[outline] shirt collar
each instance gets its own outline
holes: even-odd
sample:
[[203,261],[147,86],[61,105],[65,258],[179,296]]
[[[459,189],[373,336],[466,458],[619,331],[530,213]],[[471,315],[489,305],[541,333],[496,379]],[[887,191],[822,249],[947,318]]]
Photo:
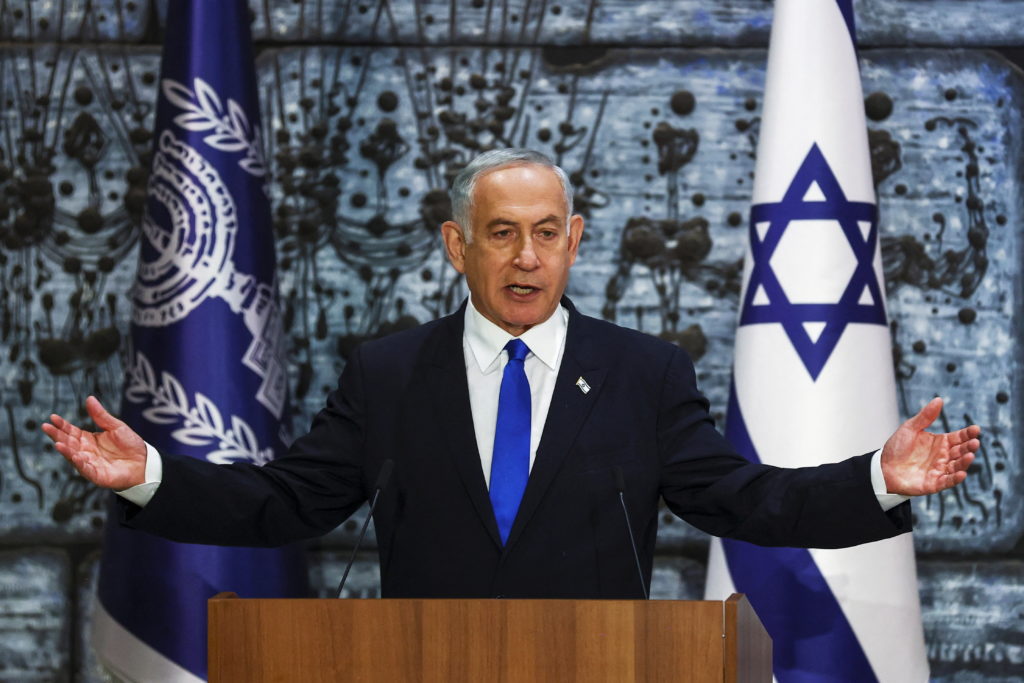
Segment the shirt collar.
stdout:
[[[471,297],[467,303],[464,322],[465,329],[464,336],[482,373],[488,374],[498,368],[498,359],[506,344],[513,336],[483,316],[474,306]],[[559,352],[565,338],[569,313],[561,304],[548,319],[532,327],[519,337],[536,357],[551,370],[555,371]]]

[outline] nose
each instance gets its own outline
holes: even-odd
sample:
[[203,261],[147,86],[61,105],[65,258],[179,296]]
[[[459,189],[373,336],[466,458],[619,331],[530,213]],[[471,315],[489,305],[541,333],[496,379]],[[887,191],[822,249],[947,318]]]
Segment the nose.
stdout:
[[531,271],[539,267],[540,263],[539,259],[534,249],[534,245],[532,235],[526,234],[522,238],[518,251],[513,263],[517,268],[526,271]]

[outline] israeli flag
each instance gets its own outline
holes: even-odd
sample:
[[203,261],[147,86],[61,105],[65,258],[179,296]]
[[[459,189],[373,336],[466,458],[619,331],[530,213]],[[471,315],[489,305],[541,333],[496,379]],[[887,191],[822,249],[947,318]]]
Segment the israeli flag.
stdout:
[[[243,461],[262,465],[284,451],[282,427],[288,395],[281,320],[276,294],[274,246],[247,5],[243,0],[173,0],[169,3],[146,212],[136,280],[132,291],[133,317],[122,408],[122,418],[158,450],[223,463]],[[198,681],[207,679],[207,600],[218,592],[231,590],[243,597],[304,597],[308,594],[305,564],[300,549],[250,549],[178,544],[121,527],[113,518],[106,528],[92,638],[101,661],[121,678],[134,681]]]
[[[851,0],[777,0],[772,31],[735,353],[733,383],[725,431],[732,442],[749,460],[787,467],[810,466],[878,449],[899,424],[862,90],[860,86]],[[843,550],[768,549],[741,542],[715,540],[711,548],[706,596],[720,600],[734,591],[746,593],[774,641],[774,675],[780,683],[835,681],[925,681],[928,676],[911,535],[907,535]]]

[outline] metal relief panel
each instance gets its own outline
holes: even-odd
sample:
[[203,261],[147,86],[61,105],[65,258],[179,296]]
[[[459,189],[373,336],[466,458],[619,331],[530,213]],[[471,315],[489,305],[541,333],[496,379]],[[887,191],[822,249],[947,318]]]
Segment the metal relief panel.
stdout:
[[[359,508],[344,522],[334,529],[323,536],[320,542],[325,546],[333,547],[337,546],[350,548],[354,546],[358,538],[361,529],[366,520],[370,504],[366,503]],[[371,519],[362,543],[361,548],[365,550],[373,550],[376,546],[375,525]]]
[[858,0],[855,4],[857,29],[861,44],[894,46],[923,45],[975,46],[1018,45],[1024,40],[1024,27],[1019,20],[1021,5],[1015,0],[1008,2],[1001,0],[976,0],[966,3],[955,0]]
[[[351,551],[311,551],[308,556],[310,580],[314,598],[333,598],[337,596],[337,589],[351,556]],[[345,584],[343,597],[364,599],[380,597],[380,572],[377,552],[359,551]]]
[[143,0],[7,0],[0,5],[0,40],[23,42],[81,41],[132,42],[140,40],[150,19],[151,3]]
[[320,0],[315,2],[266,4],[258,2],[250,3],[255,16],[253,31],[256,40],[374,43],[431,44],[438,45],[472,43],[527,45],[541,43],[564,44],[586,42],[594,20],[593,13],[597,2],[553,2],[549,0],[500,0],[451,2],[447,0],[400,0],[396,2],[331,0]]
[[78,656],[75,663],[75,680],[81,683],[111,683],[115,679],[102,666],[91,643],[91,626],[98,579],[101,550],[89,554],[80,561],[76,569],[75,599],[77,600],[75,634]]
[[922,612],[932,679],[944,683],[958,681],[987,681],[993,683],[1007,683],[1024,679],[1024,646],[1021,635],[1021,623],[1024,618],[1024,564],[1013,559],[986,563],[964,562],[922,562],[918,568],[921,590]]
[[[417,0],[315,0],[270,3],[250,0],[255,40],[282,42],[337,42],[421,45],[489,44],[494,45],[600,45],[621,47],[734,45],[741,46],[766,46],[772,20],[772,4],[761,0],[730,0],[710,3],[697,0]],[[859,44],[865,47],[914,44],[966,46],[1013,45],[1024,39],[1024,29],[1018,19],[1020,2],[1000,0],[860,0],[855,6]]]
[[917,52],[876,51],[863,53],[862,67],[871,135],[873,167],[880,203],[880,227],[900,403],[906,417],[937,394],[948,400],[936,428],[953,428],[974,422],[983,426],[982,448],[964,486],[914,501],[917,548],[926,551],[987,552],[1013,547],[1024,525],[1024,502],[1021,497],[1018,411],[1021,349],[1017,321],[1022,303],[1019,282],[1021,224],[1021,112],[1024,105],[1024,82],[1016,69],[995,55],[977,52]]
[[591,43],[638,46],[650,44],[703,44],[746,39],[751,31],[766,38],[770,8],[755,0],[745,0],[710,5],[692,0],[635,3],[628,0],[592,0],[576,1],[554,0],[417,0],[379,1],[321,0],[313,2],[268,4],[257,2],[250,3],[256,17],[253,26],[255,38],[277,41],[320,41],[365,43],[450,45],[469,44],[515,45],[585,45]]
[[0,552],[0,679],[7,681],[70,681],[71,602],[68,594],[69,582],[68,558],[62,551],[47,549]]
[[[418,161],[432,129],[437,137],[432,83],[427,94],[425,79],[416,76],[421,53],[410,54],[406,63],[401,51],[360,47],[274,51],[263,54],[259,71],[268,153],[274,167],[271,187],[286,331],[293,337],[293,392],[300,410],[309,416],[322,406],[323,395],[334,387],[345,358],[360,341],[426,321],[451,310],[460,298],[452,271],[442,267],[437,227],[447,216],[447,197],[436,189],[445,186],[437,161]],[[304,428],[309,420],[300,420],[296,427]]]
[[133,276],[147,178],[157,57],[155,52],[124,49],[75,49],[51,45],[0,49],[0,283],[0,348],[4,361],[0,384],[0,475],[0,531],[7,539],[74,538],[91,535],[102,522],[102,494],[76,476],[50,446],[37,425],[53,411],[81,421],[84,396],[94,392],[116,410],[120,400],[121,360],[129,312],[125,294]]
[[690,558],[666,555],[655,556],[649,594],[651,599],[676,600],[703,600],[704,580],[706,569],[704,565]]

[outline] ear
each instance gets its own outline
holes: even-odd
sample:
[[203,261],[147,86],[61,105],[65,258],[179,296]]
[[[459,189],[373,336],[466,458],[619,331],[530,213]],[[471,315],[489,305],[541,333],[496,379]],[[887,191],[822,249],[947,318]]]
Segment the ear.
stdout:
[[574,214],[570,219],[569,224],[569,232],[568,247],[570,259],[570,266],[574,264],[576,259],[580,242],[581,241],[584,228],[584,220],[582,216],[578,214]]
[[453,221],[446,221],[441,226],[441,231],[449,261],[460,274],[465,272],[465,253],[466,245],[461,226]]

